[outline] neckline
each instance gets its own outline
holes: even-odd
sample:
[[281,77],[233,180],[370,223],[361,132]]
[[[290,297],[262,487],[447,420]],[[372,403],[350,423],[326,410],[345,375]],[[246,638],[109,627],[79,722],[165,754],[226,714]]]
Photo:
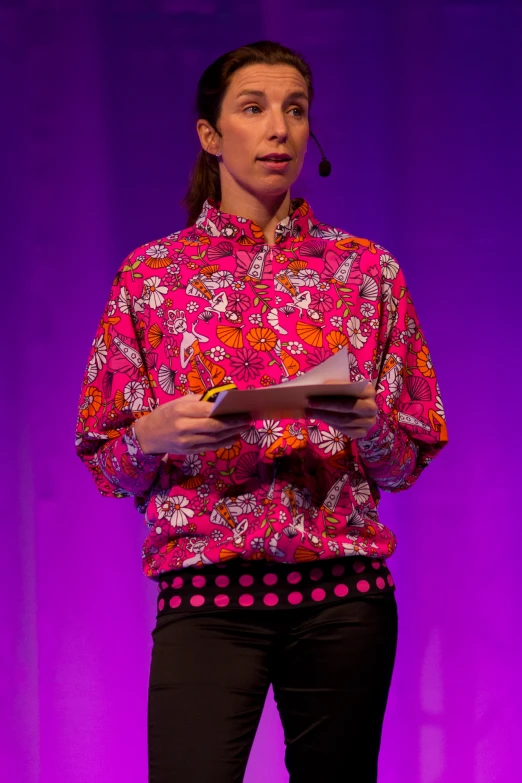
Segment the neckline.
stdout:
[[223,238],[243,246],[249,246],[260,245],[268,247],[275,247],[281,245],[288,238],[296,238],[301,234],[306,234],[311,224],[316,222],[310,204],[303,198],[296,198],[291,200],[289,214],[278,223],[275,229],[276,245],[269,245],[266,241],[263,231],[254,221],[246,217],[221,211],[219,203],[208,197],[204,202],[201,212],[195,223],[195,225],[209,235]]

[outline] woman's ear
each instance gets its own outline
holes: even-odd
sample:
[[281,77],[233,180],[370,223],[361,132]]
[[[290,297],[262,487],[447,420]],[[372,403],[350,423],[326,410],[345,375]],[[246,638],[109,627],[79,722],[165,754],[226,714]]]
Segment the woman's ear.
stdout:
[[209,122],[203,119],[199,119],[197,122],[197,130],[202,148],[207,152],[214,155],[218,153],[218,146],[216,142],[216,132]]

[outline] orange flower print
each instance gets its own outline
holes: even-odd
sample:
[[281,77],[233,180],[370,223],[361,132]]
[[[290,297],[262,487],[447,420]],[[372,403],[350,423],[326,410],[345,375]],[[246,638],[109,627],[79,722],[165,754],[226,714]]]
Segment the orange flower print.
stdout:
[[269,351],[273,349],[277,342],[277,337],[274,331],[265,327],[258,327],[249,331],[246,336],[253,349],[257,351]]
[[81,416],[86,419],[92,416],[95,416],[101,406],[102,400],[102,395],[100,390],[93,386],[86,387],[84,400],[80,407]]
[[346,336],[341,332],[336,330],[332,330],[326,337],[328,343],[330,347],[334,353],[338,352],[340,349],[348,344],[348,340]]
[[231,447],[223,447],[217,450],[216,453],[217,458],[222,459],[228,460],[237,457],[241,450],[241,442],[238,438]]
[[[76,436],[77,451],[104,497],[135,497],[137,507],[150,523],[143,549],[145,575],[160,581],[170,571],[238,561],[320,564],[332,557],[366,555],[381,560],[395,551],[395,535],[377,519],[378,489],[406,490],[447,440],[445,416],[430,355],[398,263],[383,247],[317,220],[306,200],[295,200],[270,249],[260,226],[248,218],[220,212],[217,201],[206,200],[196,223],[132,251],[119,270],[96,330],[81,391]],[[231,383],[242,389],[265,389],[265,393],[347,350],[350,379],[379,376],[376,390],[384,423],[372,437],[353,442],[342,430],[298,411],[252,412],[258,417],[206,451],[188,455],[167,454],[159,470],[157,456],[143,453],[132,424],[174,398],[199,397],[208,389]],[[393,587],[385,575],[376,592]]]
[[426,377],[433,378],[435,377],[435,372],[432,363],[431,356],[426,345],[423,345],[421,349],[417,354],[417,366],[422,374]]

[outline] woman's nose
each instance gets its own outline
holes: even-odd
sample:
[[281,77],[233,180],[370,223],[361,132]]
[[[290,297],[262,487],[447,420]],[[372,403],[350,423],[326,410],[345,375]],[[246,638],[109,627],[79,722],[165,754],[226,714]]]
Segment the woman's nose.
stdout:
[[280,140],[285,140],[288,135],[288,130],[286,118],[283,114],[275,114],[271,116],[269,123],[269,138],[273,138],[276,137]]

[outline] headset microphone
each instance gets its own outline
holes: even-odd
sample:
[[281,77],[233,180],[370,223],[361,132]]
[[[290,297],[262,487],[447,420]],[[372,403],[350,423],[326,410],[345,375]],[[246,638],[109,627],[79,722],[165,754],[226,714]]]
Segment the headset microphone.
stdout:
[[314,134],[310,130],[310,135],[313,139],[317,145],[320,151],[322,156],[322,160],[319,164],[319,172],[320,176],[325,177],[329,176],[331,172],[331,163],[326,158],[320,144]]

